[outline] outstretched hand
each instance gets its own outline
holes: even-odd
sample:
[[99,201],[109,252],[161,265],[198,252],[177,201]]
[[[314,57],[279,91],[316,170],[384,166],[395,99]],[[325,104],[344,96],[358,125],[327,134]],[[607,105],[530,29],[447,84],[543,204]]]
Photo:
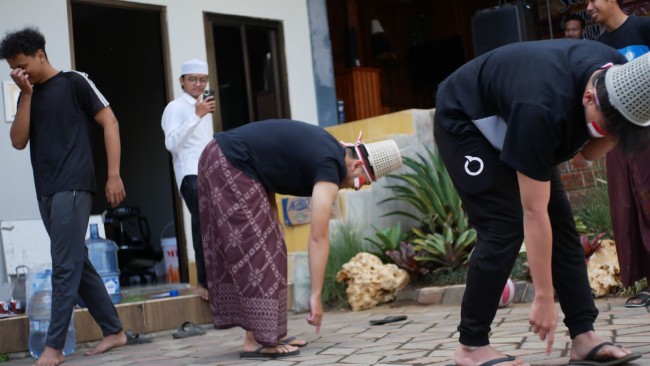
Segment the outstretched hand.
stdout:
[[310,325],[316,326],[316,334],[319,335],[323,316],[323,310],[320,296],[311,294],[309,301],[309,314],[306,319]]
[[552,350],[552,346],[554,342],[554,336],[557,326],[558,316],[557,309],[553,300],[543,300],[535,298],[531,308],[529,323],[532,327],[533,333],[538,334],[540,340],[547,342],[546,353],[550,354]]

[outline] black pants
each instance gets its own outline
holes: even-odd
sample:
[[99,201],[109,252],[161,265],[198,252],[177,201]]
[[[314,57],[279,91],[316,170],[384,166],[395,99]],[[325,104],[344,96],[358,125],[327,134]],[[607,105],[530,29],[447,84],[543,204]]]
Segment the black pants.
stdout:
[[198,198],[198,190],[197,175],[186,175],[182,181],[180,190],[183,198],[191,214],[192,238],[197,270],[197,282],[207,289],[207,285],[205,265],[200,227],[200,218]]
[[[443,118],[459,118],[447,116],[438,109],[435,116],[434,133],[437,147],[463,203],[463,207],[478,235],[476,245],[471,258],[465,293],[461,308],[461,321],[458,329],[460,333],[460,343],[469,346],[483,346],[489,344],[490,326],[496,313],[499,299],[523,241],[523,215],[516,172],[499,159],[499,154],[479,132],[466,132],[461,135],[450,134],[441,127],[440,122]],[[593,324],[598,314],[590,289],[583,250],[575,226],[571,209],[560,179],[559,172],[556,168],[551,181],[551,194],[548,208],[552,229],[553,242],[552,251],[552,274],[553,284],[565,317],[564,322],[569,329],[571,338],[593,329]]]
[[101,328],[104,336],[116,334],[122,330],[120,319],[102,280],[89,260],[85,240],[92,202],[92,194],[84,191],[66,191],[39,198],[39,208],[43,222],[51,240],[52,274],[52,298],[51,321],[47,337],[46,346],[56,349],[63,349],[72,311],[78,294],[84,302],[92,316]]

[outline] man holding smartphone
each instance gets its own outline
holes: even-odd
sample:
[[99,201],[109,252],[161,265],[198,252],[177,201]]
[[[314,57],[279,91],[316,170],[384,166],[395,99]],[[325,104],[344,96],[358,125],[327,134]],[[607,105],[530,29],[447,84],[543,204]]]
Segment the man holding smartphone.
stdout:
[[205,90],[208,83],[208,65],[204,61],[193,59],[182,64],[181,75],[179,79],[183,94],[167,105],[162,116],[162,126],[165,136],[165,144],[167,149],[172,155],[176,181],[181,194],[191,214],[192,228],[192,237],[197,270],[197,294],[204,300],[208,301],[208,294],[202,243],[200,229],[197,182],[198,160],[207,143],[211,141],[213,133],[212,113],[217,108],[213,90]]

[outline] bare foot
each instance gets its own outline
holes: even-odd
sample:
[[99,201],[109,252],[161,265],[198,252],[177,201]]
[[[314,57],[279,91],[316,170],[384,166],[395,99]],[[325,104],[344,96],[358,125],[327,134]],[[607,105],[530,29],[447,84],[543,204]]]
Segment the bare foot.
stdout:
[[292,337],[287,337],[278,341],[282,344],[287,344],[296,347],[302,347],[306,346],[307,342],[306,341],[294,336],[290,336]]
[[106,336],[91,350],[85,353],[85,356],[97,355],[105,352],[113,348],[119,347],[125,345],[127,341],[127,338],[123,330],[119,332],[119,333],[107,336]]
[[[584,360],[591,350],[595,347],[606,342],[593,331],[589,331],[578,335],[572,341],[572,345],[570,355],[570,360]],[[604,345],[595,355],[595,359],[603,359],[607,360],[623,358],[633,353],[631,351],[625,348],[612,345]]]
[[[287,344],[283,344],[275,346],[269,347],[265,347],[258,352],[265,353],[284,353],[293,352],[299,349],[294,346]],[[254,352],[259,349],[261,345],[255,340],[252,332],[246,331],[245,342],[244,341],[243,352]]]
[[196,290],[196,294],[202,299],[206,301],[208,301],[209,300],[207,288],[206,288],[200,284],[198,284]]
[[523,360],[518,358],[517,359],[513,358],[510,361],[506,355],[497,351],[490,346],[474,347],[466,346],[459,344],[454,355],[454,361],[457,366],[474,366],[482,364],[489,361],[504,358],[503,362],[500,362],[496,365],[503,366],[531,366]]
[[62,351],[48,347],[46,347],[41,355],[34,365],[37,366],[56,366],[64,362],[64,357]]

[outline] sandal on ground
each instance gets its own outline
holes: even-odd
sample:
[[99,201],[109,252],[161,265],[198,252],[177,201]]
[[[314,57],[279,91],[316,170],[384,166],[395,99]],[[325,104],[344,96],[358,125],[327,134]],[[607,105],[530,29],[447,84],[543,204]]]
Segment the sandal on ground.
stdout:
[[[646,307],[650,305],[650,293],[648,290],[644,290],[639,292],[635,295],[629,298],[625,303],[625,307],[630,308]],[[631,302],[635,300],[642,300],[639,302]]]
[[205,335],[206,331],[197,325],[191,322],[187,321],[180,325],[177,331],[172,334],[173,338],[184,338],[201,335]]
[[610,342],[603,342],[592,349],[587,355],[584,360],[570,360],[568,365],[573,366],[609,366],[622,365],[634,360],[641,358],[642,355],[637,353],[632,353],[628,355],[621,358],[614,358],[606,356],[604,357],[596,357],[599,350],[606,346],[613,346],[621,348],[621,346],[614,344]]
[[135,333],[131,328],[124,332],[127,338],[127,345],[136,345],[141,344],[150,343],[154,340],[150,337],[145,337],[140,335],[139,333]]
[[407,316],[401,315],[397,316],[389,316],[382,319],[375,320],[371,320],[368,322],[372,325],[381,325],[395,322],[402,321],[407,319]]
[[259,346],[255,351],[251,352],[240,352],[240,358],[275,359],[283,358],[288,357],[299,355],[300,351],[298,350],[293,351],[289,352],[261,352],[265,348],[274,348],[272,347]]

